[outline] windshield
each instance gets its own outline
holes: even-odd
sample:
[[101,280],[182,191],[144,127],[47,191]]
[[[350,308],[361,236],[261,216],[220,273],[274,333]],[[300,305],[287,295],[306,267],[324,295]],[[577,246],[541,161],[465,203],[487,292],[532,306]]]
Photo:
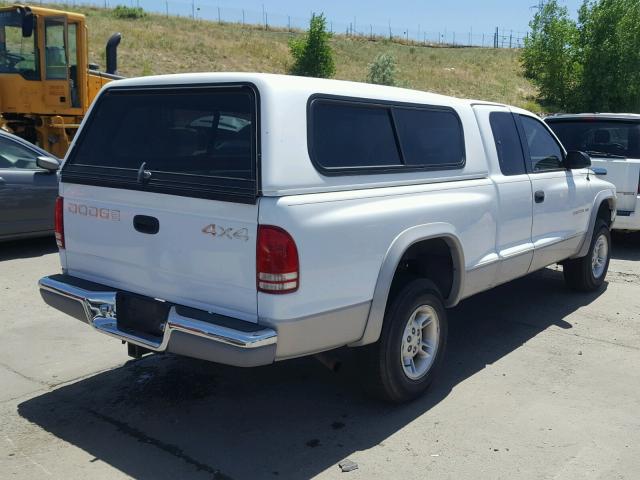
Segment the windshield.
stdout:
[[587,119],[586,120],[564,121],[548,121],[549,125],[564,145],[567,150],[578,150],[586,152],[593,156],[616,156],[632,158],[640,158],[640,122],[599,120]]
[[0,13],[0,73],[18,73],[29,79],[38,79],[38,65],[36,53],[36,46],[35,29],[31,37],[26,38],[22,37],[22,16],[16,11],[5,11]]

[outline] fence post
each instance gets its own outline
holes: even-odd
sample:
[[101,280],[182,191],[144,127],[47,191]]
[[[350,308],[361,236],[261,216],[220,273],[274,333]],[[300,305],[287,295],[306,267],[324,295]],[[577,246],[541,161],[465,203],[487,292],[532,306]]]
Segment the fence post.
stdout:
[[169,5],[168,0],[165,0],[165,6],[166,12],[166,16],[169,17]]
[[245,12],[243,8],[242,10],[242,24],[243,28],[245,24]]
[[512,40],[513,36],[513,32],[511,29],[509,40],[509,47],[511,50],[512,46]]
[[392,40],[392,32],[390,20],[389,21],[389,40]]
[[218,15],[218,23],[221,24],[221,12],[220,7],[217,7]]

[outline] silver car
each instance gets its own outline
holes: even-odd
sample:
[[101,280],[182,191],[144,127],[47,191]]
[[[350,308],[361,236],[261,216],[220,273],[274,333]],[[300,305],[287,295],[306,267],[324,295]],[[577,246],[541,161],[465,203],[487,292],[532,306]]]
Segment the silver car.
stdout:
[[0,130],[0,241],[39,236],[53,235],[54,225],[54,205],[58,190],[58,176],[56,172],[60,164],[60,160],[34,145],[16,136]]

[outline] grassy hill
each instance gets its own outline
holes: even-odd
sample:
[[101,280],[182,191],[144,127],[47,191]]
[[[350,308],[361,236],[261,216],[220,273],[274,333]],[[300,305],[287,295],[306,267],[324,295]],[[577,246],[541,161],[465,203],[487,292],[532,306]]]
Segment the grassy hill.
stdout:
[[[119,72],[125,76],[134,76],[169,73],[212,71],[250,71],[285,73],[291,61],[288,48],[288,39],[297,33],[269,30],[235,24],[227,24],[186,18],[151,15],[141,19],[117,19],[110,10],[87,7],[76,8],[64,7],[86,13],[89,31],[90,59],[104,67],[104,45],[112,32],[122,32],[123,38],[119,51]],[[398,61],[398,80],[403,86],[450,95],[503,102],[535,110],[540,109],[534,100],[536,92],[534,87],[522,76],[518,58],[519,50],[479,48],[436,48],[406,45],[382,40],[375,41],[338,35],[331,40],[336,54],[337,79],[364,81],[369,64],[379,52],[390,52]]]

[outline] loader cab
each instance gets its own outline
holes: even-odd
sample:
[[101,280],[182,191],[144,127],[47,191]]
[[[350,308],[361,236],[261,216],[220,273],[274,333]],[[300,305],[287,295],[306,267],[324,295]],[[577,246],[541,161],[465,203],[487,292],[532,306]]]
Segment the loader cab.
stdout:
[[74,115],[81,114],[85,103],[86,75],[87,64],[84,19],[82,15],[35,7],[15,6],[0,9],[0,91],[2,108],[4,112]]

